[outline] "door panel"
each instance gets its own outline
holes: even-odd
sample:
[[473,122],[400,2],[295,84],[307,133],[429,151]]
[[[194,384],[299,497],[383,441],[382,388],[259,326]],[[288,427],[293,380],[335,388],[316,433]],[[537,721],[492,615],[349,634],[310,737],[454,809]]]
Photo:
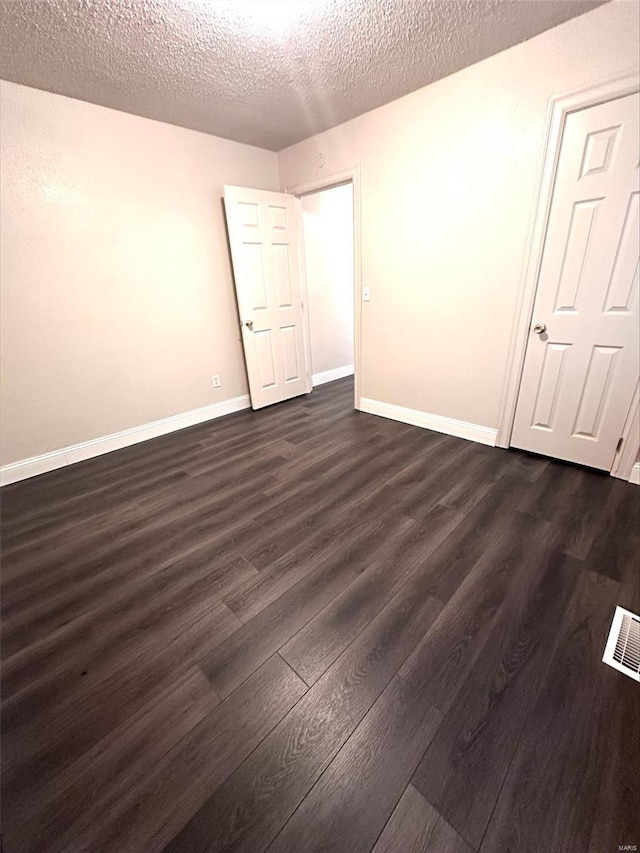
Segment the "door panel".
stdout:
[[601,419],[607,403],[617,364],[615,359],[622,348],[616,347],[609,347],[593,346],[590,360],[585,379],[578,411],[573,428],[573,435],[594,438],[598,436]]
[[236,187],[224,186],[225,206],[252,406],[255,409],[311,391],[310,374],[304,328],[304,320],[298,252],[299,222],[297,198],[286,194]]
[[[637,254],[637,241],[640,230],[639,211],[639,203],[640,193],[634,192],[630,197],[624,224],[619,243],[605,300],[604,312],[624,312],[629,313],[632,309],[633,294],[638,292],[638,277],[639,267]],[[634,250],[634,240],[636,245]]]
[[552,430],[556,411],[566,354],[571,344],[549,343],[545,350],[534,410],[533,424],[540,428]]
[[638,270],[639,240],[638,205],[638,94],[568,114],[565,124],[538,283],[530,333],[512,435],[513,446],[607,470],[611,467],[638,378],[639,366]]

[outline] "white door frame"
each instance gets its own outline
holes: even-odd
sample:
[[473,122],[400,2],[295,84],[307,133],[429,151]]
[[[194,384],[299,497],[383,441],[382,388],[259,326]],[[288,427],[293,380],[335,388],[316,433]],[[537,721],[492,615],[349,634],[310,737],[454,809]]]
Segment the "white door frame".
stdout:
[[[496,446],[509,448],[525,357],[527,343],[539,276],[565,121],[568,114],[577,110],[587,108],[638,92],[640,88],[637,69],[597,86],[552,98],[549,105],[543,159],[540,169],[534,216],[531,227],[522,279],[519,288],[514,316],[505,382],[503,388],[499,417],[499,425]],[[630,431],[629,442],[635,441],[635,461],[640,443]],[[618,460],[617,455],[611,471],[616,470]],[[630,469],[625,479],[632,473]]]
[[622,446],[616,455],[610,471],[612,476],[626,480],[631,478],[638,455],[638,438],[640,434],[640,380],[636,387],[631,405],[622,434]]
[[[360,164],[348,169],[321,176],[307,183],[285,187],[283,191],[299,197],[351,182],[353,189],[354,242],[354,371],[355,375],[354,388],[354,407],[360,410],[361,360],[362,296],[362,262],[361,239],[361,175]],[[301,280],[306,307],[309,303],[304,256],[304,248],[302,244],[300,254],[302,267]],[[308,324],[308,311],[305,312]]]

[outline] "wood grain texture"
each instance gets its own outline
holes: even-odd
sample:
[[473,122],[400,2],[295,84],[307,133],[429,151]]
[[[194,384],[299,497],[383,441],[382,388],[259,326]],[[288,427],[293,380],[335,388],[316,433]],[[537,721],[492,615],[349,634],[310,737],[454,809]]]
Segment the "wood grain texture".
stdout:
[[607,850],[638,841],[635,812],[640,774],[638,693],[633,682],[599,662],[615,602],[639,610],[640,489],[599,474],[523,453],[489,448],[352,410],[353,380],[347,378],[271,408],[239,413],[2,488],[2,853],[135,853],[290,850],[470,852],[469,840],[482,851]]
[[245,763],[193,818],[168,849],[174,851],[234,850],[253,851],[264,850],[299,804],[391,679],[401,663],[439,612],[441,605],[433,598],[419,599],[406,597],[391,602],[318,681]]
[[3,785],[9,784],[16,790],[30,788],[33,778],[52,777],[141,707],[154,693],[164,690],[182,670],[194,664],[194,652],[215,646],[240,624],[221,602],[200,605],[178,624],[169,624],[171,632],[160,644],[156,635],[155,648],[146,656],[151,647],[150,642],[123,667],[123,659],[111,659],[103,669],[98,658],[94,670],[75,671],[76,683],[71,690],[66,684],[47,683],[46,690],[22,693],[12,697],[4,704],[2,714],[3,754]]
[[[470,845],[477,849],[481,842],[524,725],[545,678],[547,665],[556,647],[556,636],[553,629],[562,619],[580,572],[578,562],[557,552],[550,553],[541,576],[535,570],[541,552],[532,550],[530,545],[513,565],[514,577],[503,606],[497,612],[489,641],[453,700],[447,696],[449,709],[444,720],[412,779],[412,783]],[[426,689],[427,696],[433,691],[430,684]],[[452,598],[448,606],[455,606]]]
[[[501,616],[513,613],[519,594],[524,605],[529,601],[529,582],[539,578],[537,567],[541,552],[537,547],[544,533],[537,520],[521,514],[515,514],[509,527],[495,530],[493,538],[445,607],[431,630],[400,670],[401,676],[417,686],[427,689],[432,702],[445,713],[453,703],[466,679],[478,667],[478,661],[491,657],[491,649],[485,650],[488,644],[495,642]],[[429,573],[435,567],[439,577],[441,554],[433,565],[428,565]]]
[[161,851],[165,846],[284,716],[293,708],[306,689],[305,685],[277,655],[267,662],[224,702],[198,724],[154,765],[148,768],[147,776],[112,803],[110,808],[63,848],[67,853],[111,853],[115,850],[140,851]]
[[408,785],[373,849],[373,853],[438,853],[472,853],[472,849],[422,796],[412,785]]
[[597,853],[610,845],[611,839],[620,838],[619,844],[633,844],[640,835],[640,818],[638,807],[640,800],[640,776],[637,771],[640,764],[640,738],[634,736],[640,731],[640,694],[636,682],[609,677],[608,693],[604,711],[606,715],[599,728],[598,737],[593,746],[593,752],[599,756],[604,756],[602,772],[598,774],[596,803],[592,823],[588,853]]
[[338,656],[404,584],[408,583],[421,569],[424,563],[442,540],[448,536],[459,522],[460,516],[444,507],[436,506],[423,522],[408,527],[401,538],[393,542],[391,548],[382,548],[373,555],[364,571],[281,648],[280,653],[309,685],[313,684]]
[[[558,651],[520,740],[481,848],[482,853],[551,850],[561,853],[589,849],[590,839],[598,837],[607,843],[601,849],[616,849],[618,844],[637,843],[623,836],[635,824],[634,838],[638,837],[638,812],[629,815],[614,828],[601,815],[598,825],[594,823],[598,801],[616,800],[621,795],[621,806],[630,799],[624,792],[624,776],[614,781],[606,776],[605,764],[613,749],[619,761],[626,746],[616,739],[615,711],[617,702],[625,702],[627,682],[620,683],[617,672],[600,662],[619,586],[608,578],[585,571],[582,575],[559,633]],[[626,734],[630,741],[637,740],[631,731]],[[610,784],[608,790],[602,787],[605,780]]]
[[[151,636],[151,645],[155,645],[155,627],[159,621],[166,625],[169,619],[187,624],[189,608],[198,607],[202,601],[215,602],[231,589],[249,579],[258,576],[258,571],[241,556],[217,563],[212,547],[206,547],[137,582],[131,583],[117,594],[103,596],[95,609],[72,620],[42,640],[34,642],[9,658],[3,668],[3,697],[7,699],[22,689],[24,697],[29,685],[60,684],[66,679],[73,680],[78,670],[91,670],[99,651],[102,670],[110,657],[121,659],[123,655],[134,657],[146,648],[145,637]],[[167,608],[167,600],[176,600],[171,613]],[[100,631],[96,630],[97,619],[100,623]]]
[[326,850],[368,853],[392,812],[418,761],[420,754],[429,743],[443,717],[426,699],[424,695],[396,676],[390,683],[270,847],[271,853],[287,853],[292,850],[302,850],[314,853]]
[[203,674],[195,667],[173,682],[163,691],[52,779],[35,779],[27,791],[23,792],[13,809],[11,799],[4,801],[5,815],[3,826],[7,846],[37,852],[45,849],[52,851],[61,847],[71,827],[74,835],[82,829],[100,821],[140,779],[147,779],[149,771],[167,752],[202,721],[220,703]]
[[407,518],[400,520],[394,518],[363,523],[358,534],[352,536],[340,555],[322,561],[320,565],[234,633],[215,652],[200,660],[200,665],[219,695],[225,697],[249,675],[271,654],[277,650],[318,612],[336,597],[342,589],[364,570],[373,558],[391,552],[393,545],[414,522]]

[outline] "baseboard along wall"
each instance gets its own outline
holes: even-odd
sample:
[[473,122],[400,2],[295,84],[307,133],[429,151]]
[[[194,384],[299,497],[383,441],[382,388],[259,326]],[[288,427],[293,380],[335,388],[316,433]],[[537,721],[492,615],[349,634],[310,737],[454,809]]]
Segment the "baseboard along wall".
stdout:
[[473,441],[490,446],[496,446],[497,436],[497,429],[493,429],[483,426],[444,417],[417,410],[385,403],[367,398],[361,398],[360,409],[365,412],[457,437]]
[[0,468],[0,485],[6,485],[82,461],[191,426],[221,417],[250,407],[250,399],[248,395],[241,396],[108,435],[6,465]]
[[[5,465],[0,468],[0,486],[7,485],[144,441],[249,408],[250,400],[248,394],[224,401],[61,449]],[[496,446],[497,430],[474,424],[366,398],[361,398],[360,411],[491,446]],[[312,376],[314,386],[353,374],[353,364]],[[632,469],[629,482],[640,486],[640,461]]]
[[349,376],[354,375],[354,364],[353,364],[318,373],[312,375],[312,383],[313,387]]

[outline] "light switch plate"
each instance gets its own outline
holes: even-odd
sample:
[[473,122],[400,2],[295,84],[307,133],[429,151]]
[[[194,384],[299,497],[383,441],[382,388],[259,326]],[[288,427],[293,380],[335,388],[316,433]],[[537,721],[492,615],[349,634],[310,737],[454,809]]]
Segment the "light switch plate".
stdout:
[[370,301],[370,289],[369,287],[365,287],[362,292],[363,296],[362,294],[363,301]]

